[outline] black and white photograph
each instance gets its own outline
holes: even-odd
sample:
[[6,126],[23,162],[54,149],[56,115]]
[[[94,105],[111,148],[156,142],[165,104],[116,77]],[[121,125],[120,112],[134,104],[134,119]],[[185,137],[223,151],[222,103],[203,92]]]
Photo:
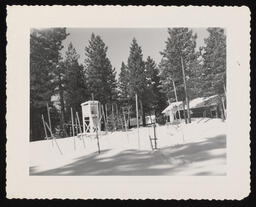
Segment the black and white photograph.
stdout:
[[226,64],[226,37],[225,28],[212,27],[204,28],[173,27],[175,28],[127,28],[123,29],[81,28],[31,28],[30,36],[30,175],[161,175],[226,176],[226,171]]
[[7,132],[7,198],[84,199],[117,199],[241,199],[247,196],[250,190],[250,10],[246,7],[190,7],[83,6],[12,6],[7,9]]

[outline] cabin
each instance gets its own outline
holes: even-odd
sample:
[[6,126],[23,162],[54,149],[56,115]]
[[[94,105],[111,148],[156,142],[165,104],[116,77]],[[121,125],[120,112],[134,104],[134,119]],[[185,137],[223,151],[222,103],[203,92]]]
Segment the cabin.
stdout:
[[[219,118],[223,117],[221,112],[223,107],[219,97],[218,95],[212,95],[214,96],[205,97],[201,97],[190,100],[189,104],[190,108],[190,112],[191,118],[207,117],[210,118]],[[162,112],[167,118],[168,122],[172,123],[175,120],[179,119],[179,113],[181,117],[183,119],[185,114],[187,117],[187,107],[185,104],[185,111],[184,113],[183,105],[182,101],[178,102],[174,102],[165,108]]]

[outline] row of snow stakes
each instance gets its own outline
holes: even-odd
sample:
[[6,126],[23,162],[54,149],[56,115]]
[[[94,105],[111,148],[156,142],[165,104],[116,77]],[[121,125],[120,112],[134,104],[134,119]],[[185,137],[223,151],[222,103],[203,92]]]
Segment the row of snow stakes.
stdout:
[[[54,143],[55,143],[61,155],[63,155],[63,153],[57,141],[55,136],[53,135],[51,126],[51,122],[49,109],[48,102],[47,105],[47,112],[49,124],[45,121],[43,114],[42,113],[42,118],[43,126],[45,134],[45,139],[50,140],[48,139],[52,139],[52,147],[54,147]],[[77,135],[75,136],[74,124],[74,120],[73,111],[71,107],[71,118],[72,134],[74,142],[74,150],[76,150],[76,139],[75,141],[76,136],[79,137],[81,136],[81,140],[82,138],[84,149],[85,147],[85,143],[80,122],[78,114],[78,112],[76,112],[75,125],[76,129],[76,133]],[[48,130],[51,136],[48,136],[47,132],[47,128]],[[98,146],[98,150],[100,154],[100,150]],[[98,132],[97,134],[97,140],[98,138]],[[78,132],[79,129],[79,134]],[[98,145],[99,147],[99,144]]]
[[[74,125],[74,120],[73,110],[71,106],[71,119],[72,133],[74,144],[74,150],[76,150],[76,137],[81,137],[81,140],[82,138],[84,148],[86,148],[84,138],[82,132],[82,130],[79,117],[78,114],[78,112],[76,112],[75,123]],[[76,130],[76,134],[75,135],[75,131],[74,127],[75,125]],[[79,132],[78,134],[78,130],[79,128]]]
[[[48,103],[47,104],[47,111],[49,123],[49,126],[47,123],[44,119],[43,113],[42,116],[42,120],[45,133],[45,138],[48,140],[50,138],[52,139],[52,147],[54,146],[54,142],[55,143],[61,155],[63,155],[63,153],[60,148],[55,137],[52,132],[51,125],[50,115]],[[85,149],[85,144],[81,126],[78,114],[76,111],[75,125],[76,129],[76,134],[78,134],[75,137],[74,121],[74,117],[72,107],[71,110],[71,119],[72,133],[74,146],[74,150],[76,150],[76,137],[80,137],[81,136],[83,143]],[[154,122],[153,126],[154,132],[154,136],[152,139],[150,135],[149,136],[150,142],[152,150],[156,150],[157,148],[156,128],[156,124]],[[140,150],[140,141],[139,128],[138,109],[138,98],[136,93],[136,115],[137,121],[138,141],[138,147]],[[99,155],[100,153],[100,145],[99,140],[98,127],[96,127],[96,135],[98,150]],[[125,117],[124,112],[123,112],[125,124],[125,129],[128,139],[127,127],[127,123]],[[50,137],[49,138],[47,134],[47,129],[48,129],[50,133]],[[78,133],[78,128],[79,130],[80,133]],[[154,141],[153,143],[151,142]]]
[[[60,148],[57,141],[55,136],[53,135],[51,127],[51,123],[49,109],[48,102],[47,105],[47,111],[48,115],[49,125],[47,123],[44,119],[43,113],[42,116],[42,120],[45,134],[45,138],[48,140],[49,138],[53,139],[52,140],[52,147],[54,147],[54,143],[55,143],[61,155],[63,155],[63,153]],[[48,138],[47,130],[48,128],[48,130],[50,133],[50,137],[49,137]],[[46,128],[47,126],[47,129]]]

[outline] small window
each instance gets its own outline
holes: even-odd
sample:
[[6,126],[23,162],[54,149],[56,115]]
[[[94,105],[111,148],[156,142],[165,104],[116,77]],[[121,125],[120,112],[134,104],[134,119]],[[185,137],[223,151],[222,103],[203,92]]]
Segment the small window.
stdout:
[[97,105],[91,105],[91,114],[93,115],[97,115]]

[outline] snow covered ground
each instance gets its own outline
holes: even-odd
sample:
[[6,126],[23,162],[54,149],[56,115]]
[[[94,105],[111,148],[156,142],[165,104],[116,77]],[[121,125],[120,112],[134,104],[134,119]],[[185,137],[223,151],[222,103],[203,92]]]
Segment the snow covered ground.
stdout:
[[56,139],[64,155],[60,154],[55,143],[52,147],[52,140],[39,141],[30,143],[30,175],[91,175],[125,175],[129,176],[138,175],[197,175],[201,176],[206,175],[226,175],[226,131],[225,122],[219,119],[193,119],[191,124],[183,124],[179,127],[171,125],[167,126],[156,126],[157,145],[158,150],[152,150],[149,139],[149,135],[153,136],[153,127],[143,127],[139,129],[139,135],[140,139],[138,144],[138,131],[135,127],[127,132],[114,132],[100,135],[100,142],[101,154],[97,153],[97,140],[93,137],[89,137],[85,138],[85,149],[82,140],[75,138],[76,146],[76,151],[74,148],[74,137],[60,139]]

